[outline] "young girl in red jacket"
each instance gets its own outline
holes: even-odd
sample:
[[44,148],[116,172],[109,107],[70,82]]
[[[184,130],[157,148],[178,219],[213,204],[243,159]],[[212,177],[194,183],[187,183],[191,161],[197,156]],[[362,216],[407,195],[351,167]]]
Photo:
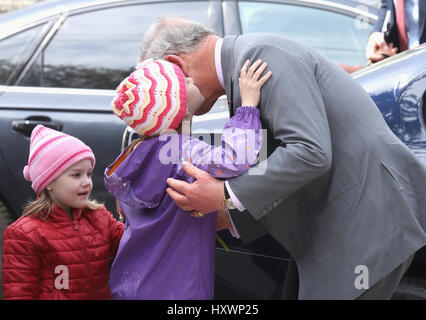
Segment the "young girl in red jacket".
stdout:
[[32,183],[32,187],[37,195],[37,199],[25,208],[21,217],[7,228],[4,233],[3,262],[2,279],[5,299],[110,299],[110,292],[108,283],[111,258],[114,257],[123,231],[123,224],[115,219],[111,213],[102,205],[89,199],[93,186],[91,176],[96,161],[91,149],[80,140],[69,135],[39,125],[34,128],[31,136],[29,160],[24,169],[24,177]]

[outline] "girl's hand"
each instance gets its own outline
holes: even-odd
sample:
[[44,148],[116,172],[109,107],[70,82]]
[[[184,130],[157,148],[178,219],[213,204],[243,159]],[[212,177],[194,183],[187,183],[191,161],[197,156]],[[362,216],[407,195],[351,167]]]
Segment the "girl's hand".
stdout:
[[261,58],[248,68],[250,61],[251,60],[247,60],[241,69],[239,81],[240,93],[242,101],[242,106],[248,106],[257,107],[260,101],[260,90],[264,83],[269,79],[272,74],[272,71],[270,71],[263,76],[263,77],[259,79],[260,76],[267,66],[267,63],[262,63]]

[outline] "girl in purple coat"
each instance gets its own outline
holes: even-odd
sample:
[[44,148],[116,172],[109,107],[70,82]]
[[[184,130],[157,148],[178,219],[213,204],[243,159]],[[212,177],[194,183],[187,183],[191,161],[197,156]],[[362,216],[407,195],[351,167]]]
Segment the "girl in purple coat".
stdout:
[[270,71],[260,78],[267,65],[258,59],[250,68],[248,60],[242,68],[239,81],[242,100],[242,105],[227,123],[222,134],[222,146],[214,147],[190,136],[190,126],[192,117],[204,102],[203,97],[191,78],[186,78],[178,66],[167,61],[150,59],[141,63],[131,75],[122,81],[111,104],[114,112],[141,136],[127,147],[105,171],[104,179],[107,190],[116,198],[125,217],[125,229],[110,274],[110,285],[113,299],[212,299],[214,286],[214,254],[216,235],[217,213],[212,213],[197,219],[178,207],[166,192],[168,177],[192,182],[193,178],[182,169],[182,162],[187,161],[218,178],[228,178],[240,175],[256,163],[262,140],[260,113],[257,108],[260,98],[260,89],[271,75]]

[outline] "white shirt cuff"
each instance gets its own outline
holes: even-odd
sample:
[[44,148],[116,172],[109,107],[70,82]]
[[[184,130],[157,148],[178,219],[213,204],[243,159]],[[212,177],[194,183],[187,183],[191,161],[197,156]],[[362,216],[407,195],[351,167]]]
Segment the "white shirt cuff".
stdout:
[[232,226],[233,227],[228,229],[233,237],[236,238],[240,238],[240,235],[233,222],[230,214],[228,210],[228,215],[232,225]]
[[241,211],[241,212],[246,210],[246,209],[241,202],[237,199],[235,195],[232,191],[229,185],[228,181],[225,181],[225,185],[230,196],[232,200],[232,201],[238,210]]

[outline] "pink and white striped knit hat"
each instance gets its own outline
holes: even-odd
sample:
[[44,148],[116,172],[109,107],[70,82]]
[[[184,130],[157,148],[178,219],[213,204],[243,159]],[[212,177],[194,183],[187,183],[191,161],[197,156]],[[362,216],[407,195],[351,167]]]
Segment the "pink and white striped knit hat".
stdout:
[[30,143],[30,150],[28,164],[24,168],[23,173],[26,180],[31,181],[33,190],[39,195],[44,188],[51,182],[61,175],[65,171],[74,164],[84,159],[90,159],[94,168],[95,164],[95,158],[91,149],[81,141],[74,137],[40,125],[37,125],[32,131]]
[[123,120],[140,135],[146,137],[156,136],[168,129],[176,129],[180,124],[186,112],[186,95],[185,76],[181,70],[177,65],[164,60],[159,60],[147,59],[139,64],[134,71],[120,83],[116,90],[116,95],[111,103],[112,110],[119,118]]

